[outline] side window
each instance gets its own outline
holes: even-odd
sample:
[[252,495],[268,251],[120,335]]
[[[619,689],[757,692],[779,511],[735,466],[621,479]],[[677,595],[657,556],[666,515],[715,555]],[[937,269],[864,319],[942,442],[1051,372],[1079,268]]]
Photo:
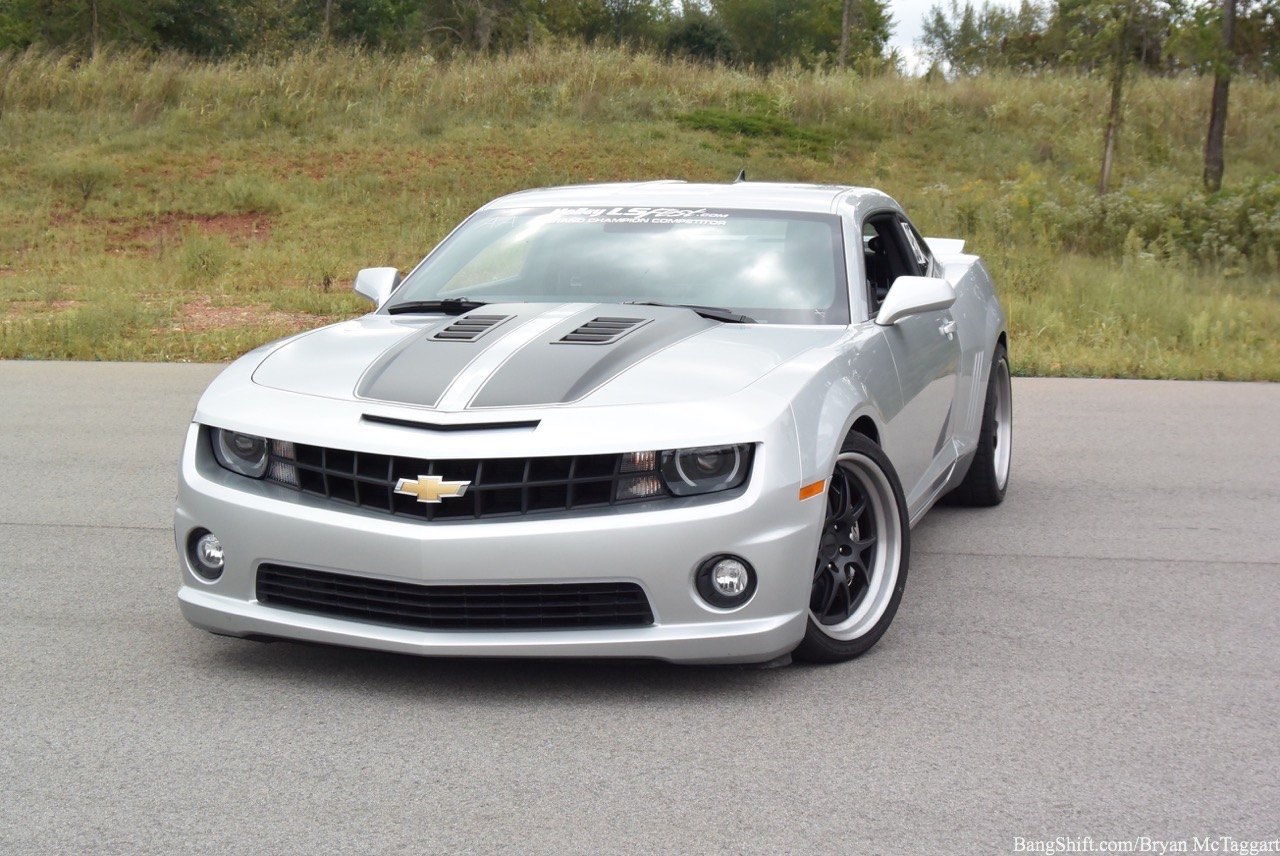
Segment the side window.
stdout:
[[914,237],[909,241],[909,229],[897,214],[885,213],[869,217],[863,227],[863,249],[868,282],[869,304],[874,315],[898,276],[921,276],[927,269],[928,259],[924,256],[922,247],[913,246]]
[[914,231],[911,227],[905,220],[899,219],[898,224],[905,239],[911,251],[911,253],[920,271],[925,271],[928,267],[928,260],[920,244],[915,237]]
[[934,275],[935,263],[926,243],[919,233],[910,222],[904,219],[899,220],[903,232],[921,271],[921,275],[929,276]]

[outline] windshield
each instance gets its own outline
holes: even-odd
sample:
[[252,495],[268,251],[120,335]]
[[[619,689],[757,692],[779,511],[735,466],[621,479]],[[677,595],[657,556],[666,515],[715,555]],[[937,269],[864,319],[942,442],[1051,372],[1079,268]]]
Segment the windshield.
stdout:
[[601,207],[597,208],[535,208],[481,212],[464,224],[406,279],[385,309],[411,302],[458,298],[487,302],[606,302],[646,301],[725,308],[765,323],[848,324],[849,313],[839,221],[837,215],[747,210]]

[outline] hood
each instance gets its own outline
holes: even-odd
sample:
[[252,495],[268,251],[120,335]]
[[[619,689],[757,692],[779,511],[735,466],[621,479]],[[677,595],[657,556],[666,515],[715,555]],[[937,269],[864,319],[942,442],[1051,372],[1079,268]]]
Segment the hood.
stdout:
[[728,324],[701,317],[688,309],[624,305],[519,303],[489,305],[456,317],[370,315],[292,339],[266,357],[253,374],[254,383],[280,390],[346,400],[356,399],[451,412],[520,407],[639,404],[708,400],[735,393],[801,353],[837,340],[844,328]]

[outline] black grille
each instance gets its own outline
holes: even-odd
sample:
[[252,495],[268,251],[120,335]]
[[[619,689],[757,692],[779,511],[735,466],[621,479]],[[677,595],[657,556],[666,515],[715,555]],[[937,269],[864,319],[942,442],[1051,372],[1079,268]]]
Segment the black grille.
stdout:
[[611,317],[601,317],[585,323],[556,341],[560,343],[597,344],[611,344],[646,322],[646,319]]
[[[619,489],[639,479],[657,479],[656,472],[637,472],[623,465],[624,454],[585,455],[557,457],[431,460],[358,452],[276,441],[273,445],[269,478],[287,486],[345,504],[386,513],[428,520],[509,517],[533,513],[598,508],[636,500],[618,499]],[[401,479],[415,480],[426,476],[428,482],[468,482],[463,495],[444,497],[438,502],[421,502],[416,496],[395,492]],[[281,474],[290,468],[289,446],[296,461],[296,483]]]
[[309,612],[384,624],[426,629],[491,630],[552,629],[648,626],[654,622],[652,612],[643,590],[634,583],[597,583],[493,585],[428,585],[394,582],[263,563],[258,570],[256,590],[259,602]]
[[482,335],[510,318],[510,316],[496,315],[470,315],[460,318],[434,334],[433,338],[437,340],[470,342],[476,340]]

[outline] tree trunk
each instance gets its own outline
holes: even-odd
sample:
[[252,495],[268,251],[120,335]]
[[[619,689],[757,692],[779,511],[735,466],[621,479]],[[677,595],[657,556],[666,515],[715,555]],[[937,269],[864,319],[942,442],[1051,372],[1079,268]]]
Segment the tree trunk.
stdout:
[[853,0],[843,0],[842,13],[841,35],[838,52],[838,65],[840,69],[846,68],[848,59],[848,52],[850,39],[851,17],[851,9]]
[[1105,129],[1103,154],[1098,189],[1099,195],[1104,195],[1108,192],[1114,159],[1116,141],[1122,114],[1122,105],[1123,85],[1127,63],[1121,62],[1116,65],[1112,76],[1110,102],[1107,124]]
[[322,37],[325,42],[329,42],[331,38],[332,8],[333,4],[333,0],[325,0]]
[[488,3],[481,3],[478,8],[475,28],[476,44],[478,50],[483,54],[489,50],[492,35],[495,13]]
[[91,0],[91,56],[96,59],[99,54],[100,48],[100,32],[98,0]]
[[1220,190],[1225,167],[1224,158],[1224,142],[1228,103],[1228,92],[1235,61],[1234,44],[1234,31],[1236,7],[1236,0],[1223,0],[1223,42],[1224,54],[1216,65],[1210,112],[1210,118],[1204,153],[1204,167],[1203,180],[1206,190],[1213,192]]
[[1104,147],[1098,187],[1099,196],[1108,194],[1115,153],[1116,143],[1122,118],[1123,98],[1123,90],[1126,74],[1130,59],[1128,52],[1128,40],[1135,14],[1135,1],[1130,0],[1126,8],[1124,21],[1117,36],[1112,64],[1110,99],[1106,128],[1104,134]]

